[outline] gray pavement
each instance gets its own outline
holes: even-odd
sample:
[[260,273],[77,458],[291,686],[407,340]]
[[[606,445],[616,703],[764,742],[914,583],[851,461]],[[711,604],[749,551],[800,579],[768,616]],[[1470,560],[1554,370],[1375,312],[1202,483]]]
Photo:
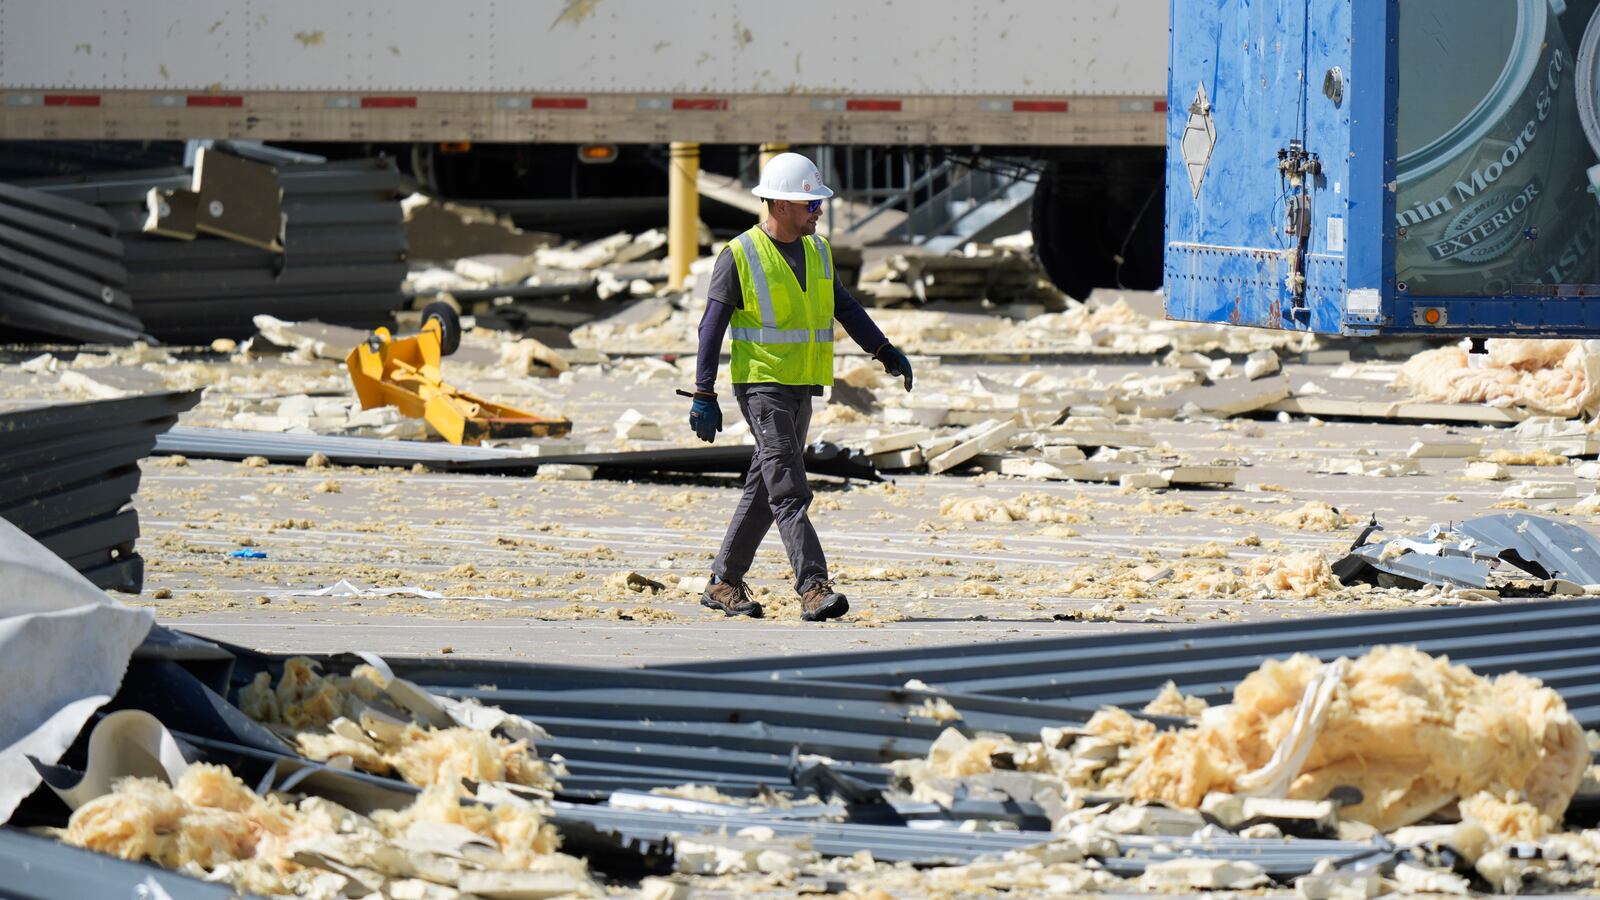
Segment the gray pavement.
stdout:
[[[1255,559],[1312,550],[1331,563],[1350,544],[1358,527],[1316,532],[1271,523],[1273,517],[1315,500],[1402,531],[1490,512],[1505,485],[1465,480],[1461,460],[1423,460],[1423,475],[1393,478],[1314,474],[1323,459],[1363,452],[1398,459],[1415,439],[1455,436],[1511,447],[1508,428],[1276,419],[1154,420],[1130,425],[1195,458],[1228,457],[1246,462],[1235,489],[1132,492],[1109,485],[1029,481],[990,474],[898,477],[891,486],[820,484],[814,515],[839,583],[854,608],[843,622],[802,624],[776,533],[764,545],[751,579],[770,610],[767,620],[726,619],[703,608],[676,580],[705,574],[739,490],[737,479],[704,478],[685,483],[568,482],[407,472],[149,461],[138,505],[144,526],[141,550],[149,562],[145,603],[169,624],[206,636],[267,650],[320,652],[359,649],[397,655],[456,654],[590,665],[632,665],[713,658],[991,641],[1123,629],[1180,628],[1209,623],[1403,606],[1440,599],[1397,591],[1342,591],[1306,598],[1241,586],[1215,588],[1211,578],[1168,583],[1161,569],[1239,576]],[[974,522],[940,512],[947,499],[1020,499],[1047,508],[1053,521]],[[671,431],[680,425],[669,382],[634,385],[616,406],[652,410]],[[296,597],[342,580],[385,588],[418,586],[442,597]],[[1515,468],[1517,479],[1572,480],[1571,468]],[[659,594],[634,592],[619,583],[631,571],[663,583]],[[860,422],[812,428],[842,439],[866,427]],[[572,414],[608,424],[615,411],[585,406]],[[230,559],[225,554],[246,545],[268,553],[265,560]],[[1030,366],[972,368],[1011,378]],[[1327,367],[1297,367],[1292,377],[1325,377]],[[569,380],[559,393],[581,395],[595,386]],[[1541,504],[1554,516],[1574,501]]]

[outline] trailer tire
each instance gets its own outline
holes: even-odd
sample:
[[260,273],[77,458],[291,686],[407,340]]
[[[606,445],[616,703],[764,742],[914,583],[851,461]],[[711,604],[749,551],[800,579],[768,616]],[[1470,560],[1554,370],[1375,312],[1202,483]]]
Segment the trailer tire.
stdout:
[[1097,199],[1092,193],[1067,185],[1061,180],[1062,162],[1050,163],[1035,191],[1032,208],[1032,228],[1035,252],[1042,268],[1058,289],[1076,300],[1086,300],[1097,283],[1090,269],[1082,223],[1100,217],[1094,206]]
[[1110,162],[1082,160],[1054,160],[1046,169],[1034,194],[1032,224],[1036,254],[1045,273],[1060,290],[1077,300],[1085,300],[1095,288],[1123,288],[1133,290],[1154,290],[1162,284],[1162,256],[1164,247],[1162,187],[1159,164],[1138,160]]
[[443,302],[434,302],[427,305],[422,312],[422,322],[425,326],[430,319],[439,320],[441,331],[441,356],[451,356],[459,347],[462,335],[462,327],[459,315],[450,304]]

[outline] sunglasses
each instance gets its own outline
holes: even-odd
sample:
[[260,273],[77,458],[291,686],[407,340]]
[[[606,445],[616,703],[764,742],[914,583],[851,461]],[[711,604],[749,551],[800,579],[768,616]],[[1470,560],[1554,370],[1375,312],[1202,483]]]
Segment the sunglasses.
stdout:
[[822,208],[823,200],[818,199],[807,202],[806,206],[807,212],[813,214],[818,212]]

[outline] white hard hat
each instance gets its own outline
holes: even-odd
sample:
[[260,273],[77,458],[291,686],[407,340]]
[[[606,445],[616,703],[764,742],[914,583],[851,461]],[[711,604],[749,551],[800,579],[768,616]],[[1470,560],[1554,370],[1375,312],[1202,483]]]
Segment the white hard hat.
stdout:
[[767,199],[798,201],[807,201],[823,199],[833,196],[833,191],[824,184],[819,168],[809,159],[797,153],[785,152],[773,157],[761,173],[760,183],[752,191],[755,196]]

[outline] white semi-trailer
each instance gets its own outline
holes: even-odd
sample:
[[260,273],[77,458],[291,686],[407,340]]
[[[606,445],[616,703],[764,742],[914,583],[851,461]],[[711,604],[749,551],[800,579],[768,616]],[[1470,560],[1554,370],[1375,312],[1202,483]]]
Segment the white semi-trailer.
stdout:
[[1057,279],[1076,293],[1112,274],[1119,254],[1125,280],[1159,280],[1160,221],[1135,228],[1140,216],[1158,221],[1166,106],[1166,0],[914,0],[702,3],[679,0],[54,0],[0,0],[0,136],[7,140],[168,140],[222,138],[299,142],[534,144],[786,143],[855,147],[957,147],[1040,161],[1047,166],[1033,215],[1043,258]]

